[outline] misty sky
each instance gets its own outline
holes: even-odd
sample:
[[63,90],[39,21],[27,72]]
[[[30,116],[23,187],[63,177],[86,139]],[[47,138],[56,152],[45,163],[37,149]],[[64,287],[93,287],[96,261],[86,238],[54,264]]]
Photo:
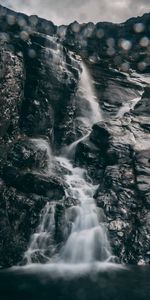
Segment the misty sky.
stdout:
[[4,5],[17,11],[23,12],[29,15],[36,14],[47,19],[52,20],[56,24],[67,24],[72,22],[76,20],[80,22],[86,22],[90,21],[94,22],[105,21],[122,22],[129,18],[134,16],[141,15],[146,12],[150,12],[150,0],[0,0],[0,4]]

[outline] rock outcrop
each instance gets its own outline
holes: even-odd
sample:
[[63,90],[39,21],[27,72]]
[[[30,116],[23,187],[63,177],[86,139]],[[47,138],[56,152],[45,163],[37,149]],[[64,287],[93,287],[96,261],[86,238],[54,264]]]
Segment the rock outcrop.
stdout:
[[[59,154],[60,150],[74,142],[78,134],[74,125],[74,120],[76,116],[76,99],[82,68],[81,59],[85,62],[91,74],[94,86],[103,115],[103,120],[93,125],[91,133],[79,142],[76,148],[74,160],[74,165],[84,167],[87,171],[88,176],[98,187],[94,197],[99,210],[103,210],[113,252],[120,262],[136,264],[148,264],[150,260],[150,157],[150,65],[149,36],[150,14],[146,14],[142,17],[134,18],[122,24],[100,23],[95,25],[91,23],[82,25],[75,22],[67,26],[56,27],[53,23],[34,16],[28,17],[22,14],[0,7],[0,102],[1,106],[0,117],[0,266],[4,267],[16,264],[20,262],[27,247],[31,235],[37,226],[41,211],[48,201],[56,203],[55,221],[56,225],[55,239],[59,246],[65,238],[62,228],[65,212],[69,207],[77,205],[77,201],[67,196],[65,192],[66,186],[64,179],[66,172],[55,159],[54,154]],[[68,223],[68,233],[72,224]]]

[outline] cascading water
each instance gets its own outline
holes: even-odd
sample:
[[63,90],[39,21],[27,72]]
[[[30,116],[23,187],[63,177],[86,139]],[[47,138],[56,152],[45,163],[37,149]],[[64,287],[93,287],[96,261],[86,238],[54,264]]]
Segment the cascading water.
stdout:
[[[90,182],[85,170],[77,167],[74,167],[69,159],[72,152],[80,141],[86,137],[84,136],[73,143],[66,152],[63,157],[56,157],[56,159],[60,164],[63,167],[68,171],[65,177],[67,185],[66,196],[70,197],[76,200],[79,205],[73,206],[66,210],[66,216],[65,218],[64,231],[68,224],[68,223],[72,223],[71,232],[63,246],[56,255],[53,241],[55,229],[55,204],[51,205],[49,202],[47,204],[41,218],[41,222],[36,233],[31,238],[31,242],[29,247],[25,254],[26,261],[30,263],[35,261],[34,254],[42,256],[43,260],[48,263],[50,261],[59,264],[87,264],[102,261],[108,261],[111,257],[111,250],[103,220],[103,217],[99,214],[93,197],[97,187]],[[93,88],[91,79],[84,64],[82,65],[83,71],[81,77],[78,95],[80,94],[80,103],[77,102],[78,108],[78,115],[84,127],[86,127],[88,132],[86,136],[88,135],[94,122],[102,120],[101,112]]]
[[77,116],[77,120],[81,119],[81,121],[88,130],[90,130],[93,124],[101,120],[102,118],[102,113],[101,113],[97,99],[92,81],[92,79],[86,66],[83,62],[82,64],[82,72],[80,81],[79,85],[79,89],[77,95],[77,107],[78,111]]
[[79,127],[79,129],[81,136],[81,137],[74,142],[64,150],[65,152],[65,156],[69,158],[72,158],[75,152],[76,147],[78,143],[86,138],[89,134],[91,130],[93,124],[98,122],[102,120],[102,115],[98,102],[95,91],[90,74],[85,64],[82,62],[81,66],[82,68],[82,72],[78,90],[76,98],[76,105],[77,109],[75,123],[75,128],[77,132]]
[[25,252],[24,259],[28,264],[39,261],[44,263],[50,261],[50,257],[54,255],[55,249],[53,239],[55,228],[55,222],[54,217],[55,209],[55,205],[51,203],[47,203],[42,213],[40,225],[38,227],[36,233],[35,233],[31,236],[31,240],[30,245],[27,251]]
[[67,191],[69,196],[80,201],[80,206],[75,206],[71,207],[67,213],[67,217],[68,221],[72,218],[72,228],[71,233],[67,241],[61,251],[59,257],[59,261],[67,263],[90,263],[96,261],[104,261],[110,258],[111,254],[110,247],[105,228],[102,222],[103,222],[102,218],[98,218],[97,209],[94,201],[93,196],[97,187],[91,183],[85,180],[86,173],[84,169],[78,168],[74,168],[67,158],[60,157],[56,159],[71,173],[65,176],[67,184],[69,186]]

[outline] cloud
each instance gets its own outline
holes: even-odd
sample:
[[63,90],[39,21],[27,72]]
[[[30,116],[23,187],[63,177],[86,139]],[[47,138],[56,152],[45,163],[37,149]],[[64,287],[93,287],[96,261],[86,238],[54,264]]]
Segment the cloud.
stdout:
[[23,0],[0,0],[0,4],[11,8],[18,11],[23,12],[27,14],[36,14],[47,19],[52,20],[56,24],[67,24],[72,22],[76,20],[80,22],[86,22],[90,21],[94,22],[105,21],[122,22],[129,18],[134,16],[141,15],[146,12],[150,12],[150,4],[148,0],[81,0]]

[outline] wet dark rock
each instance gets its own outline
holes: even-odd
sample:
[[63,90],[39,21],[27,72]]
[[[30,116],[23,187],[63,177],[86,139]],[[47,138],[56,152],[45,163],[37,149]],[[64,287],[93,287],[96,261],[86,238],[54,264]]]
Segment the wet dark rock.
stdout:
[[75,154],[75,164],[78,166],[86,168],[88,174],[91,179],[96,183],[98,183],[103,175],[104,163],[103,158],[101,154],[101,149],[99,149],[96,145],[91,142],[89,138],[87,138],[83,141],[79,142],[76,149]]
[[150,191],[149,183],[150,169],[149,153],[148,149],[144,150],[143,150],[136,153],[135,164],[135,169],[137,181],[137,184],[140,185],[139,189],[142,193],[142,190],[147,192]]
[[80,203],[78,199],[70,198],[72,197],[69,197],[65,198],[64,202],[63,200],[65,208],[71,208],[69,207],[80,205]]
[[8,186],[12,186],[25,193],[34,193],[38,195],[42,195],[47,197],[51,200],[57,200],[62,199],[62,198],[65,194],[64,190],[64,186],[62,182],[58,179],[53,176],[48,176],[40,174],[32,173],[24,173],[20,172],[17,168],[9,166],[4,168],[3,173],[3,178]]
[[92,127],[92,132],[90,136],[90,140],[95,144],[101,147],[103,150],[107,148],[110,136],[110,134],[107,128],[107,125],[103,122],[99,124],[94,124],[93,129]]
[[[26,134],[31,135],[47,135],[50,139],[55,141],[56,146],[61,145],[61,142],[65,143],[65,140],[69,138],[67,132],[71,132],[72,128],[72,119],[74,115],[74,104],[72,100],[74,94],[75,94],[79,77],[80,67],[78,60],[72,53],[63,48],[61,44],[57,43],[56,39],[48,37],[42,36],[42,40],[40,35],[35,33],[31,37],[30,47],[28,45],[25,52],[26,70],[27,75],[25,85],[25,98],[23,102],[22,111],[21,127]],[[35,53],[35,57],[32,57],[31,50]]]
[[119,111],[123,106],[128,104],[130,106],[132,100],[140,96],[140,94],[143,90],[143,88],[134,78],[129,81],[128,74],[124,73],[120,70],[108,67],[108,60],[104,66],[102,61],[96,63],[92,63],[87,60],[87,64],[92,76],[94,80],[94,85],[98,99],[102,109],[105,112],[104,117],[106,114],[106,119],[110,117],[115,117],[120,118],[118,114]]
[[16,142],[13,146],[11,150],[8,154],[7,160],[8,164],[20,169],[27,170],[34,170],[43,171],[47,169],[48,161],[50,158],[47,152],[47,150],[46,145],[44,148],[44,140],[43,143],[43,147],[41,148],[37,145],[37,141],[33,139],[29,139],[27,138],[25,139],[21,139]]
[[150,86],[147,86],[145,89],[143,94],[142,97],[141,101],[138,102],[138,105],[137,103],[134,109],[134,114],[137,115],[142,115],[149,116],[150,114],[150,103],[149,105],[150,99]]
[[16,189],[11,187],[9,189],[1,180],[0,185],[0,192],[1,196],[0,207],[0,263],[1,267],[5,267],[15,265],[19,263],[22,259],[23,254],[26,249],[28,243],[31,235],[38,224],[39,220],[39,215],[42,209],[48,200],[44,197],[33,194],[26,194],[18,192]]
[[14,52],[10,50],[6,44],[0,39],[0,85],[1,95],[0,104],[1,108],[0,115],[0,137],[4,137],[8,131],[9,131],[12,136],[16,130],[15,135],[17,132],[19,117],[19,110],[21,106],[23,99],[23,93],[24,71],[24,66],[23,59],[17,56]]

